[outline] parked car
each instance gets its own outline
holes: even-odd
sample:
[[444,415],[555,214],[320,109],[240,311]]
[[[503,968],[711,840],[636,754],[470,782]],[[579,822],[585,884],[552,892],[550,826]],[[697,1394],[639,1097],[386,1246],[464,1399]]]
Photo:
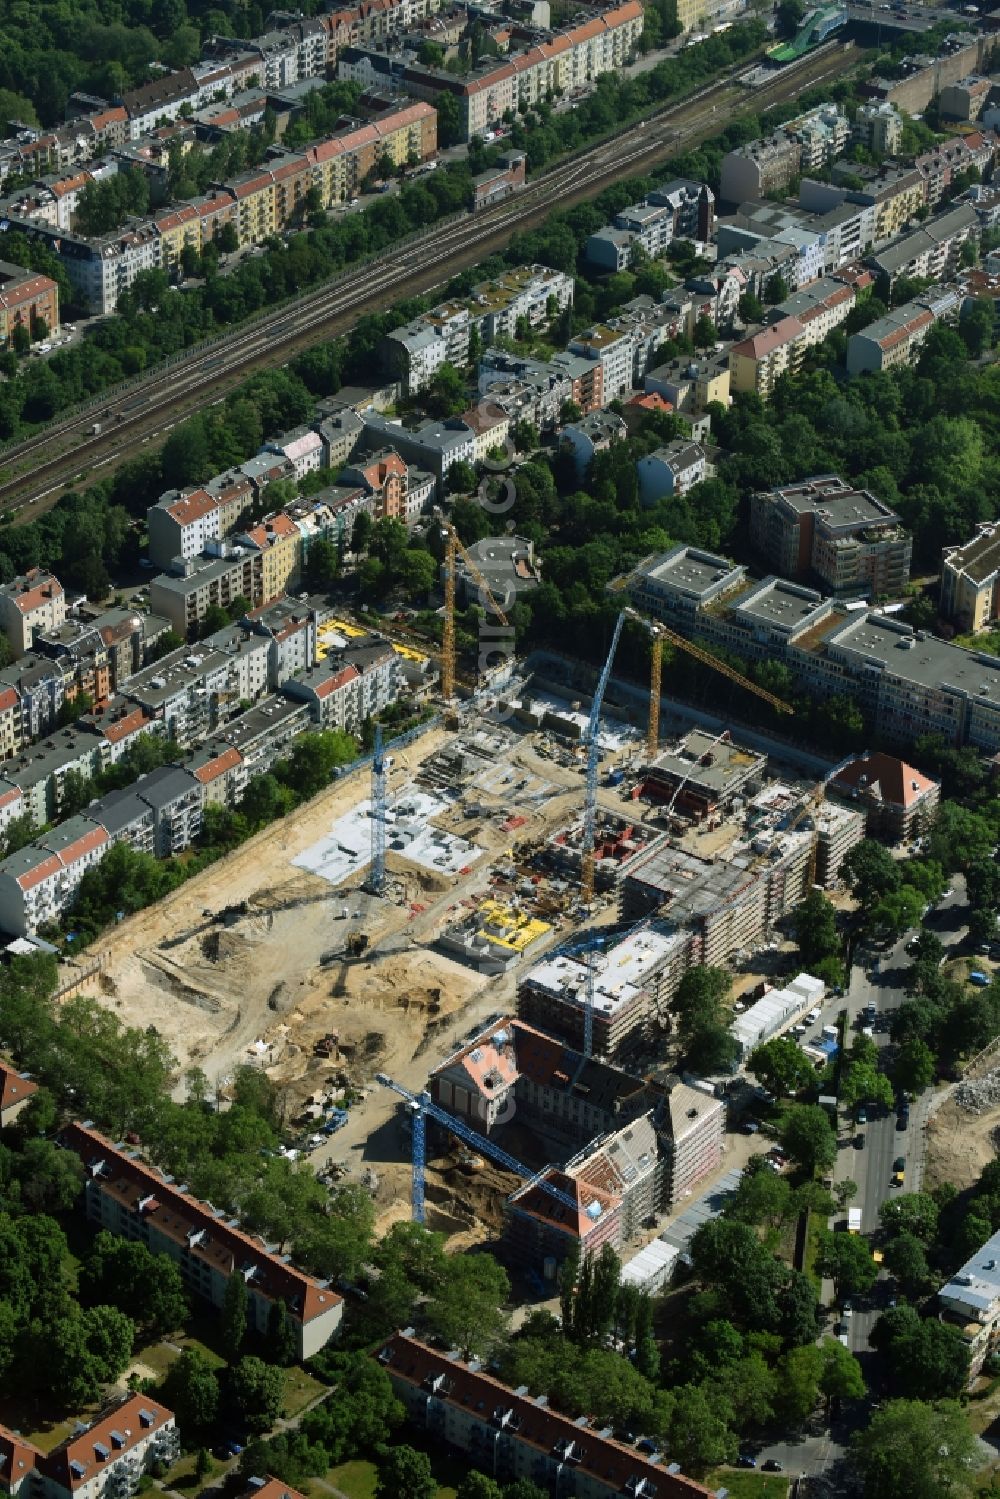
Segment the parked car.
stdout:
[[865,1135],[863,1131],[859,1131],[855,1136],[854,1143],[854,1148],[857,1150],[863,1150],[865,1147]]
[[757,1466],[756,1458],[752,1455],[748,1453],[740,1453],[736,1462],[737,1467],[748,1469],[755,1469]]
[[765,1461],[762,1465],[762,1471],[767,1472],[779,1473],[783,1471],[782,1464],[777,1460],[772,1458]]

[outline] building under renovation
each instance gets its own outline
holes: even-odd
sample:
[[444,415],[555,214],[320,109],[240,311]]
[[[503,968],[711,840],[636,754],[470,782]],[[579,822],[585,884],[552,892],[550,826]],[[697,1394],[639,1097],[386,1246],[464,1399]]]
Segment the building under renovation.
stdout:
[[659,1013],[673,994],[689,961],[690,941],[685,933],[661,922],[644,922],[606,951],[594,950],[577,955],[555,952],[532,966],[519,984],[517,1006],[520,1019],[558,1035],[578,1050],[583,1049],[586,1007],[592,1006],[593,1053],[615,1062],[640,1050]]
[[522,1188],[512,1197],[508,1215],[510,1250],[514,1256],[538,1265],[549,1254],[562,1258],[570,1234],[589,1250],[609,1241],[617,1247],[634,1233],[643,1218],[681,1202],[721,1162],[724,1120],[723,1104],[671,1075],[662,1079],[640,1078],[594,1058],[586,1059],[552,1037],[511,1017],[495,1022],[440,1065],[430,1076],[429,1089],[434,1101],[487,1135],[513,1121],[536,1135],[546,1152],[560,1146],[571,1157],[562,1168],[550,1167],[550,1179],[579,1204],[576,1214],[541,1189]]
[[573,1208],[552,1196],[535,1178],[514,1192],[505,1206],[504,1245],[510,1259],[538,1267],[549,1257],[561,1262],[574,1243],[584,1255],[596,1252],[607,1243],[617,1251],[638,1234],[643,1224],[688,1196],[694,1184],[719,1166],[722,1151],[723,1107],[719,1101],[674,1079],[654,1109],[589,1145],[559,1170],[551,1168],[539,1179],[554,1184],[577,1205]]

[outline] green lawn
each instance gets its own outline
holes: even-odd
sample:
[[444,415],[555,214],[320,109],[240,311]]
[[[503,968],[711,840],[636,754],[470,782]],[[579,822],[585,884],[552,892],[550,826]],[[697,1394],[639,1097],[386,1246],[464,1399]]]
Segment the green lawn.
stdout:
[[286,1416],[291,1417],[296,1415],[326,1391],[328,1387],[299,1367],[292,1367],[285,1370],[284,1406]]
[[203,1477],[199,1477],[196,1472],[197,1454],[193,1451],[182,1456],[178,1462],[171,1467],[163,1484],[163,1489],[174,1489],[187,1496],[194,1496],[214,1481],[227,1465],[222,1464],[213,1458],[209,1472]]
[[[373,1499],[377,1472],[375,1464],[366,1460],[355,1460],[331,1468],[325,1475],[326,1481],[353,1499]],[[321,1497],[325,1491],[317,1488],[312,1492]]]
[[789,1480],[784,1474],[765,1474],[750,1470],[722,1467],[711,1471],[703,1480],[710,1490],[726,1487],[733,1499],[787,1499]]
[[79,1421],[90,1424],[105,1402],[86,1405],[72,1412],[61,1420],[53,1420],[48,1416],[45,1400],[11,1395],[0,1400],[0,1423],[9,1428],[20,1432],[26,1440],[45,1452],[49,1452],[72,1433]]

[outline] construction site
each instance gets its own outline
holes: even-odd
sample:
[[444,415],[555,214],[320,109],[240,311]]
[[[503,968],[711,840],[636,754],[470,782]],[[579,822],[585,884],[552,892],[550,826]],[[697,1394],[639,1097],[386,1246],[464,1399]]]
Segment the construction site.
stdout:
[[[634,721],[601,712],[617,635],[603,673],[587,700],[536,693],[531,679],[514,684],[501,716],[467,703],[448,728],[435,724],[398,746],[376,739],[374,758],[148,910],[124,920],[107,937],[92,984],[126,1024],[156,1027],[177,1058],[177,1076],[198,1067],[221,1102],[238,1065],[262,1066],[281,1088],[292,1145],[325,1180],[358,1180],[375,1195],[380,1228],[414,1213],[448,1232],[455,1247],[504,1233],[512,1212],[520,1225],[515,1258],[550,1261],[567,1235],[599,1222],[601,1240],[623,1245],[722,1163],[724,1110],[713,1096],[682,1085],[673,1073],[671,998],[691,962],[733,962],[761,945],[818,873],[835,882],[837,860],[863,830],[862,815],[824,800],[823,785],[790,786],[769,776],[765,757],[719,736],[659,744],[657,691],[645,736]],[[428,1083],[447,1124],[432,1136],[424,1166],[424,1096]],[[511,1157],[476,1142],[502,1123],[520,1154]],[[572,1162],[571,1153],[604,1134],[602,1163]],[[631,1197],[629,1161],[648,1188],[649,1209]],[[468,1056],[476,1087],[441,1074]],[[838,829],[835,855],[823,850],[825,822]],[[627,1117],[647,1133],[616,1139]],[[518,1118],[496,1112],[505,1097]]]

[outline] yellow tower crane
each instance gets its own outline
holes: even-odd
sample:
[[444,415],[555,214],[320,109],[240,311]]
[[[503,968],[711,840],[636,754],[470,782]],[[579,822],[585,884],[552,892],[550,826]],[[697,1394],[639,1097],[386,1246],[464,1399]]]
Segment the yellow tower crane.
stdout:
[[439,513],[438,520],[446,540],[441,669],[441,691],[443,699],[447,702],[454,698],[456,667],[455,632],[456,572],[459,555],[485,595],[493,612],[502,624],[509,627],[509,620],[497,601],[481,571],[461,542],[451,522]]
[[625,608],[626,615],[647,630],[652,638],[649,703],[646,742],[647,759],[652,761],[658,752],[659,734],[663,643],[667,641],[733,682],[767,702],[779,712],[790,714],[795,711],[792,706],[747,678],[714,656],[658,622],[647,619],[630,606]]

